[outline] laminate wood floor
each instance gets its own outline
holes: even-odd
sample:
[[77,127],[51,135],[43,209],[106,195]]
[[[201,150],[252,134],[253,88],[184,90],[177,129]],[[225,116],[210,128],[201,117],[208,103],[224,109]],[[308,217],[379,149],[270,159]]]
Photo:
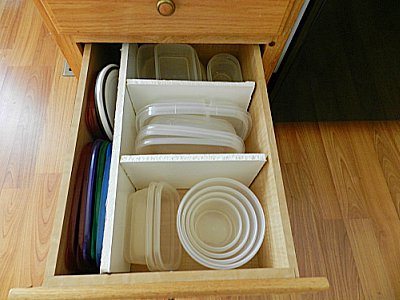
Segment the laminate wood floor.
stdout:
[[[327,276],[331,284],[330,291],[311,295],[295,296],[291,295],[262,297],[273,299],[400,299],[400,122],[373,122],[350,123],[289,123],[276,125],[276,132],[292,227],[301,275],[306,276],[320,275]],[[72,117],[73,101],[77,83],[75,79],[62,77],[63,58],[40,19],[39,15],[31,1],[0,0],[0,121],[0,220],[0,298],[6,298],[9,288],[17,287],[39,286],[42,281],[55,209],[69,127]]]

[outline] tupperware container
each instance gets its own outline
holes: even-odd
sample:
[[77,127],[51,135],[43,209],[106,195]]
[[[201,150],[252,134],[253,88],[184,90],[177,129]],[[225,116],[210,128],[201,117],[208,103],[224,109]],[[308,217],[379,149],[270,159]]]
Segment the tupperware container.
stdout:
[[[186,226],[189,241],[198,251],[207,256],[213,258],[225,258],[230,257],[238,253],[249,240],[250,230],[250,220],[249,215],[255,218],[255,213],[252,207],[247,204],[245,200],[239,200],[231,195],[220,191],[213,192],[212,189],[216,187],[212,187],[209,192],[196,198],[192,197],[191,199],[199,199],[195,202],[201,202],[211,198],[224,199],[234,205],[239,213],[242,224],[242,229],[239,238],[231,243],[221,246],[211,246],[203,242],[200,238],[195,236],[195,230],[190,221],[192,218],[191,214],[193,210],[192,205],[188,208],[185,226]],[[243,204],[244,201],[248,206],[246,208]],[[240,198],[243,195],[239,195]]]
[[158,269],[166,271],[171,270],[175,270],[179,268],[181,262],[182,248],[176,230],[176,216],[180,197],[176,189],[166,183],[159,183],[155,191],[154,221],[153,240],[153,256]]
[[149,186],[149,188],[143,189],[131,194],[128,199],[127,208],[127,229],[125,232],[125,259],[130,262],[136,264],[146,264],[145,253],[145,245],[146,235],[143,229],[147,223],[147,210],[148,202],[153,201],[152,196],[153,192],[152,191],[153,187]]
[[146,106],[136,114],[137,130],[150,123],[152,119],[158,116],[194,115],[225,120],[232,124],[238,136],[240,136],[244,141],[250,132],[252,125],[250,114],[246,111],[236,106],[231,106],[225,105],[217,106],[208,104],[196,103],[159,103]]
[[160,115],[162,116],[157,116],[151,119],[148,124],[151,125],[166,125],[183,126],[187,127],[213,130],[217,131],[221,131],[236,134],[235,130],[231,124],[226,120],[209,117],[205,116],[189,115]]
[[201,62],[196,52],[196,62],[198,75],[198,79],[204,81],[208,80],[207,79],[206,71],[204,66]]
[[[255,244],[257,237],[258,225],[256,212],[251,203],[243,194],[236,190],[228,187],[216,185],[218,186],[208,186],[198,191],[192,195],[186,204],[187,208],[182,211],[182,219],[185,225],[183,233],[187,236],[189,244],[193,248],[194,256],[200,256],[199,260],[233,258],[238,257],[239,259],[244,257],[251,251]],[[249,223],[249,227],[243,233],[238,243],[235,247],[222,252],[214,252],[210,249],[208,250],[198,241],[193,241],[190,228],[190,207],[198,201],[202,201],[204,197],[212,194],[216,192],[224,195],[220,196],[230,200],[233,197],[245,207],[245,211],[241,212],[248,215]]]
[[218,197],[206,195],[201,201],[197,201],[194,205],[189,208],[188,212],[189,228],[189,232],[195,242],[201,247],[198,248],[218,249],[218,250],[226,248],[229,249],[235,246],[240,238],[243,226],[241,216],[236,206],[226,199],[222,197]]
[[233,133],[215,130],[204,129],[195,127],[188,126],[168,125],[164,125],[154,124],[152,125],[148,125],[141,129],[136,138],[139,140],[152,137],[177,137],[188,138],[211,139],[220,139],[226,142],[234,142],[238,144],[242,144],[244,142],[237,135]]
[[149,137],[151,138],[137,139],[135,143],[136,150],[136,154],[191,154],[214,153],[244,153],[244,145],[243,141],[234,140],[230,141],[228,140],[206,139],[179,137]]
[[137,62],[136,66],[137,70],[137,74],[138,78],[143,79],[156,79],[155,65],[155,61],[154,52],[155,44],[144,44],[139,47],[137,57]]
[[150,271],[157,271],[157,266],[154,259],[153,252],[153,247],[154,225],[154,212],[155,194],[155,190],[157,185],[154,183],[149,183],[149,190],[151,190],[151,193],[149,193],[149,196],[146,209],[146,224],[144,229],[142,226],[141,230],[145,232],[145,244],[144,242],[145,248],[145,263]]
[[196,52],[191,46],[184,44],[159,44],[154,48],[156,79],[163,80],[200,80],[198,70],[197,72],[198,61]]
[[127,204],[127,228],[125,232],[125,237],[124,254],[126,261],[136,264],[146,265],[150,271],[165,271],[178,269],[180,264],[182,251],[176,229],[176,215],[180,197],[177,191],[171,186],[164,182],[157,183],[151,182],[148,188],[137,191],[129,196]]
[[[248,262],[258,251],[263,241],[265,232],[265,221],[262,208],[257,198],[251,190],[240,182],[227,178],[213,178],[201,182],[192,187],[185,195],[180,204],[178,209],[177,222],[177,226],[179,238],[186,252],[197,262],[209,268],[218,269],[230,269],[239,267]],[[197,246],[192,243],[188,236],[188,230],[190,230],[190,217],[188,221],[188,209],[198,201],[203,196],[215,191],[231,195],[239,200],[247,207],[253,207],[248,211],[249,215],[253,209],[255,214],[250,216],[250,236],[246,241],[244,247],[240,249],[237,253],[229,257],[217,259],[206,255],[197,249]]]
[[211,58],[207,65],[207,76],[209,81],[220,81],[235,82],[239,82],[243,81],[240,64],[237,58],[230,54],[223,53],[215,55]]

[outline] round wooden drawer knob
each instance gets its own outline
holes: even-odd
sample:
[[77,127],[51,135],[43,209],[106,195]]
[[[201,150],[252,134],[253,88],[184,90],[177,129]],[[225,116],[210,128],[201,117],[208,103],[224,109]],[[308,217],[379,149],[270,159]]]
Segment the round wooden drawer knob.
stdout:
[[160,15],[165,16],[171,16],[175,11],[175,3],[171,0],[159,0],[157,3],[157,9]]

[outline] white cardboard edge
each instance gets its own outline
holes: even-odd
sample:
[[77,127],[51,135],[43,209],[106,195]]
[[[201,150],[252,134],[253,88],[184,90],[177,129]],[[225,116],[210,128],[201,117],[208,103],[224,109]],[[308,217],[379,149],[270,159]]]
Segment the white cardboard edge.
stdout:
[[262,153],[226,153],[221,154],[170,154],[138,155],[122,155],[120,162],[122,163],[145,162],[185,162],[200,161],[204,162],[221,161],[253,161],[255,160],[266,161],[266,154]]
[[264,153],[243,153],[241,154],[194,154],[172,155],[125,155],[121,157],[121,164],[131,181],[137,189],[146,188],[151,181],[164,181],[179,189],[188,189],[198,182],[209,178],[220,177],[228,177],[240,181],[248,187],[252,182],[266,162],[267,158]]
[[250,103],[255,86],[255,82],[251,81],[241,82],[222,82],[200,81],[157,80],[141,79],[127,79],[127,85],[128,93],[130,94],[135,111],[137,112],[147,105],[156,103],[177,102],[181,103],[189,101],[192,102],[205,103],[215,105],[235,105],[246,110]]

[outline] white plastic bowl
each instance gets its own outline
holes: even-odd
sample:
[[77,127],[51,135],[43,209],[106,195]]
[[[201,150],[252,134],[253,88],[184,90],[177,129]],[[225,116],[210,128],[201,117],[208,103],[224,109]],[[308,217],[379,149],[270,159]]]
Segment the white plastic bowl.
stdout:
[[[205,264],[209,262],[221,265],[230,264],[237,262],[246,257],[251,251],[256,242],[258,226],[256,213],[251,203],[244,195],[232,188],[221,186],[208,186],[194,193],[190,199],[191,203],[186,203],[189,207],[202,195],[206,195],[214,191],[221,192],[227,195],[230,195],[239,200],[245,207],[250,220],[249,228],[250,232],[246,240],[244,237],[239,241],[241,242],[239,246],[227,255],[222,256],[222,255],[215,254],[211,256],[205,255],[206,251],[199,251],[195,246],[190,244],[190,240],[188,239],[192,254]],[[185,229],[189,227],[187,216],[187,210],[183,209],[182,214],[183,223],[187,223],[186,224],[182,235],[188,238],[188,230]],[[214,266],[213,268],[223,268]]]
[[193,234],[195,230],[190,227],[191,224],[190,221],[192,218],[191,214],[191,210],[192,206],[189,207],[186,219],[185,225],[187,229],[187,233],[189,241],[199,252],[208,257],[218,259],[231,257],[240,251],[244,246],[248,242],[250,233],[250,219],[247,211],[244,205],[239,200],[232,196],[228,194],[219,192],[211,192],[197,198],[197,202],[206,201],[203,199],[210,199],[210,197],[214,197],[226,200],[233,204],[239,212],[242,225],[242,229],[241,233],[235,241],[221,247],[213,247],[205,243],[202,243],[201,239],[200,239]]
[[189,231],[188,233],[192,235],[194,241],[197,241],[201,248],[225,248],[229,249],[235,245],[239,239],[242,233],[242,223],[241,216],[236,206],[226,199],[205,195],[204,199],[198,201],[188,209]]
[[[216,269],[230,269],[239,267],[246,263],[254,257],[260,248],[264,238],[265,230],[265,217],[260,203],[252,191],[241,183],[231,179],[225,178],[213,178],[201,182],[192,187],[185,195],[180,204],[178,209],[177,222],[178,234],[182,244],[187,253],[197,262],[209,268]],[[239,193],[246,197],[248,202],[251,204],[255,212],[255,218],[251,216],[250,220],[254,222],[251,226],[251,230],[255,233],[255,240],[251,247],[247,247],[236,255],[230,258],[224,259],[214,259],[206,256],[199,252],[189,241],[185,225],[186,221],[187,205],[190,205],[189,200],[198,193],[204,194],[208,192],[210,187],[216,187],[223,190],[229,194],[234,195]]]

